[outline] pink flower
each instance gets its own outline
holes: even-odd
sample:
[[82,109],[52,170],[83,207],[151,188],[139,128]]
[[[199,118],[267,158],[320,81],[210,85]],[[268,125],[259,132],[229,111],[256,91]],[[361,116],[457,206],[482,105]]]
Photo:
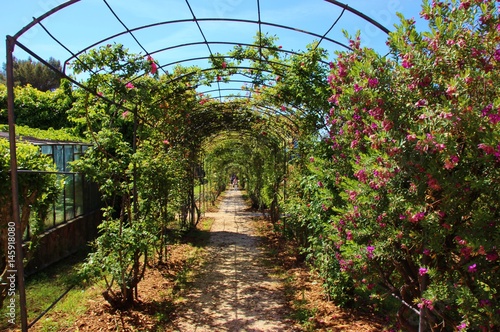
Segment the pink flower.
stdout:
[[362,170],[357,171],[354,175],[358,180],[364,183],[366,183],[367,179],[366,171],[364,169],[360,169]]
[[347,241],[348,240],[352,240],[353,236],[352,237],[352,233],[351,231],[347,231],[346,234]]
[[479,143],[481,144],[478,144],[478,148],[482,150],[487,154],[494,154],[495,152],[494,148],[483,143]]
[[122,113],[122,118],[124,118],[124,119],[128,117],[129,113],[129,111],[126,111]]
[[451,97],[452,96],[457,92],[457,90],[455,86],[448,86],[447,91],[446,89],[446,94]]
[[459,6],[459,9],[462,9],[467,10],[471,5],[470,1],[465,0],[464,2],[463,0]]
[[157,71],[158,67],[156,63],[155,63],[153,58],[149,55],[147,57],[147,61],[149,61],[151,66],[151,71],[149,72],[154,75]]
[[378,86],[379,82],[380,81],[376,78],[369,78],[368,81],[368,86],[372,88],[374,88]]
[[437,143],[436,142],[435,147],[437,151],[441,151],[445,149],[447,147],[443,144],[441,143]]
[[482,116],[487,116],[491,111],[493,107],[493,106],[494,105],[490,104],[488,105],[482,109],[481,114],[482,112]]
[[224,61],[223,63],[222,61],[222,68],[225,69],[226,69],[227,65],[228,64]]
[[413,65],[412,63],[407,60],[406,59],[402,61],[402,64],[403,68],[407,69],[412,67]]
[[345,77],[347,75],[347,71],[343,63],[339,63],[338,66],[338,73],[339,77]]
[[157,71],[158,67],[156,63],[155,62],[151,62],[151,74],[153,74],[154,75]]
[[314,162],[315,161],[314,157],[310,157],[309,160],[310,162]]
[[[469,259],[473,251],[471,247],[466,246],[462,248],[461,247],[460,252],[461,254],[464,258]],[[475,264],[474,263],[473,268],[475,268]],[[472,267],[469,267],[469,271],[470,269]]]
[[421,267],[419,269],[419,275],[422,276],[426,274],[427,274],[428,270],[427,268]]
[[363,90],[363,88],[357,84],[354,84],[354,90],[355,92],[359,92]]
[[454,168],[455,166],[455,164],[449,160],[445,160],[444,167],[445,169],[450,170]]
[[468,267],[468,271],[469,273],[473,273],[477,272],[477,265],[475,264],[473,264]]
[[408,134],[406,137],[407,140],[410,141],[415,141],[417,137],[416,136],[415,134]]
[[483,299],[479,300],[479,307],[483,308],[482,307],[490,306],[491,304],[490,300],[486,299]]
[[410,217],[409,221],[413,223],[417,223],[422,220],[424,219],[425,215],[425,213],[424,212],[420,212]]
[[435,179],[431,177],[429,177],[427,183],[428,187],[434,190],[440,190],[441,188],[438,181]]
[[384,119],[382,123],[382,124],[384,131],[390,131],[388,130],[392,129],[393,125],[392,121],[388,120],[389,119]]
[[171,143],[167,140],[164,140],[163,143],[164,145],[168,145]]
[[457,326],[457,330],[460,331],[467,328],[467,324],[465,323],[463,323]]
[[497,62],[500,62],[500,49],[498,49],[495,51],[494,58]]
[[374,258],[373,257],[373,253],[375,249],[375,247],[373,246],[367,246],[366,249],[367,253],[367,257],[370,259]]
[[489,261],[493,262],[497,260],[499,256],[498,255],[495,251],[491,251],[486,254],[486,259]]
[[420,99],[419,102],[418,100],[416,104],[415,102],[415,106],[418,107],[423,107],[427,105],[428,105],[428,101],[425,99]]
[[129,82],[124,86],[128,89],[133,89],[136,87],[130,82]]
[[282,111],[286,111],[286,106],[282,105],[281,108]]
[[317,182],[318,187],[322,188],[323,186],[322,182],[320,181]]
[[417,304],[418,307],[421,308],[427,307],[429,310],[433,310],[434,309],[432,300],[430,300],[422,298],[422,302]]

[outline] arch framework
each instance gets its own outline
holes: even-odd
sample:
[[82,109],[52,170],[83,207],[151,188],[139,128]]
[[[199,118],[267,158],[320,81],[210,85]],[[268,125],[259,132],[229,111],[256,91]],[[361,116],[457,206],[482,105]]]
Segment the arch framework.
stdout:
[[[11,173],[13,220],[16,224],[16,241],[18,284],[21,302],[21,322],[23,332],[28,330],[24,286],[24,275],[22,263],[22,235],[20,230],[15,129],[14,88],[13,65],[15,51],[19,50],[49,67],[81,88],[95,94],[85,83],[85,77],[76,77],[66,64],[77,61],[82,54],[94,48],[112,43],[121,43],[132,52],[153,57],[158,62],[160,71],[166,73],[178,65],[196,65],[206,71],[214,71],[209,59],[220,58],[235,46],[255,47],[261,55],[266,46],[258,40],[252,40],[255,34],[284,37],[278,50],[284,57],[296,54],[313,42],[329,51],[332,61],[336,50],[348,50],[342,30],[348,30],[352,35],[367,24],[385,34],[390,30],[368,16],[345,3],[333,0],[289,1],[283,7],[283,2],[272,0],[256,0],[252,1],[230,0],[203,1],[197,0],[176,0],[168,2],[167,9],[160,1],[152,0],[142,1],[102,0],[93,2],[76,0],[64,2],[36,18],[14,35],[6,37],[7,62],[6,67],[7,78],[9,134],[11,157]],[[230,103],[236,98],[253,98],[253,94],[248,94],[240,88],[242,84],[252,88],[255,83],[243,73],[248,69],[246,61],[233,68],[235,74],[230,76],[228,80],[211,82],[210,86],[196,86],[197,92],[224,103]],[[44,53],[46,48],[64,57],[63,71],[53,67],[43,58],[48,58]],[[287,118],[291,129],[295,123],[279,110],[266,105],[259,105],[255,110],[265,115],[279,114]],[[41,36],[22,42],[24,35],[37,28]],[[292,108],[291,112],[301,108],[297,106]],[[264,80],[263,85],[271,83]],[[261,61],[268,61],[261,56]]]

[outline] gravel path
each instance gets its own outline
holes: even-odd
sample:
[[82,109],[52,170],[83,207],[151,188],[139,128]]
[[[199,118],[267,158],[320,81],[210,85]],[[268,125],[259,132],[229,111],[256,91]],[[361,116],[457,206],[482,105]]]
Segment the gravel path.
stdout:
[[250,212],[244,212],[246,207],[240,190],[229,190],[221,203],[219,212],[206,214],[206,217],[214,218],[209,245],[210,260],[201,275],[186,295],[184,305],[176,311],[175,327],[174,331],[193,332],[246,331],[250,332],[265,331],[295,331],[287,317],[288,309],[280,281],[272,277],[271,270],[263,265],[263,254],[258,247],[259,239],[252,228],[253,223],[251,217],[255,215]]

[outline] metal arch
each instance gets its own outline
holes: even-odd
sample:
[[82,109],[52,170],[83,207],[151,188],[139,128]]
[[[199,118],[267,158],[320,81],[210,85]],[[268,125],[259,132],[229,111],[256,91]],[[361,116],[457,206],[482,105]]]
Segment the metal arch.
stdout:
[[[184,19],[168,21],[158,22],[130,29],[123,24],[126,30],[116,34],[107,37],[90,45],[82,50],[74,54],[70,52],[73,56],[64,61],[63,72],[66,70],[66,63],[79,55],[100,44],[117,37],[128,33],[133,35],[133,32],[151,27],[169,24],[179,23],[196,22],[199,26],[199,22],[210,21],[216,21],[235,22],[257,24],[260,26],[265,25],[291,30],[310,35],[320,38],[321,41],[326,40],[350,50],[350,47],[336,40],[325,37],[328,33],[321,35],[312,32],[299,29],[289,26],[277,24],[269,22],[264,22],[260,20],[260,2],[257,0],[259,12],[259,16],[257,21],[253,20],[217,18],[196,18],[193,12],[193,19]],[[80,1],[81,0],[70,0],[56,7],[37,18],[20,30],[13,38],[16,39],[31,28],[56,12],[62,9]],[[391,31],[368,16],[344,3],[334,0],[325,0],[325,1],[342,8],[360,17],[377,27],[385,33],[389,33]],[[159,52],[157,51],[148,53],[142,46],[142,49],[148,54],[153,54]],[[110,9],[120,22],[122,22],[116,14]],[[191,10],[191,8],[188,1],[186,1]],[[137,41],[140,46],[142,45]],[[202,34],[204,33],[200,30]]]
[[[184,63],[182,62],[187,62],[201,60],[207,60],[211,58],[211,56],[203,56],[201,57],[187,58],[162,65],[161,68],[163,68],[177,64]],[[260,62],[263,62],[267,64],[273,64],[285,67],[290,67],[286,65],[285,64],[274,61],[265,60],[259,59]],[[239,69],[241,68],[246,69],[251,67],[231,66],[227,66],[226,69]],[[226,56],[214,56],[214,58],[226,58]],[[205,69],[217,70],[220,68],[207,68]]]
[[[278,108],[270,107],[263,103],[257,103],[252,106],[265,110],[262,114],[271,115],[278,115],[287,118],[290,122],[294,124],[296,130],[300,127],[295,121],[290,118],[291,112],[280,112]],[[222,97],[226,98],[226,102],[232,102],[239,99],[245,99],[249,100],[253,98],[248,96],[236,95],[225,95]],[[291,105],[292,109],[298,110],[306,112],[307,110],[301,107],[295,105]],[[243,91],[233,88],[222,89],[222,90],[229,91]],[[219,97],[206,97],[207,100],[217,100]],[[211,91],[219,91],[216,89],[214,90],[206,91],[203,93],[207,93]]]
[[20,36],[26,32],[34,26],[42,21],[46,18],[57,12],[62,9],[80,1],[81,0],[70,0],[48,11],[44,14],[38,17],[39,18],[34,18],[32,19],[34,20],[24,27],[12,37],[16,41]]
[[[255,108],[259,109],[257,110],[258,114],[262,115],[273,116],[279,115],[287,119],[295,127],[293,129],[297,130],[300,126],[290,117],[291,113],[281,112],[276,108],[269,107],[264,104],[258,103],[250,106],[254,107],[249,107],[246,105],[239,105],[238,100],[251,99],[247,97],[237,96],[233,96],[233,98],[225,102],[224,105],[229,105],[230,107],[235,106],[242,110],[252,111],[256,111]],[[304,110],[304,109],[297,107],[293,108],[300,110]],[[217,100],[217,98],[209,98],[207,99]],[[216,106],[221,108],[222,103]],[[202,106],[200,108],[205,109],[207,108]]]
[[[222,136],[223,134],[230,135],[228,139],[232,139],[236,140],[240,137],[235,137],[236,133],[239,136],[245,135],[249,139],[254,139],[258,141],[262,140],[262,142],[267,149],[272,148],[275,144],[270,144],[278,142],[272,142],[271,139],[262,139],[263,137],[262,135],[258,135],[256,132],[248,130],[242,130],[238,131],[232,130],[222,130],[204,138],[200,145],[203,150],[206,150],[208,142],[213,142],[217,140],[221,142],[225,139]],[[287,139],[278,133],[272,133],[274,137],[270,137],[273,139],[279,139],[284,141]]]
[[345,4],[335,0],[325,0],[325,1],[335,5],[341,7],[362,18],[377,27],[381,30],[387,34],[389,34],[390,32],[391,31],[373,19],[359,11],[351,7],[347,4]]
[[[90,45],[76,53],[65,61],[65,63],[71,60],[81,54],[97,46],[115,38],[128,33],[150,28],[163,25],[194,22],[232,22],[241,23],[258,24],[259,22],[254,20],[242,19],[220,18],[198,18],[196,19],[183,19],[168,21],[158,22],[137,27],[111,35]],[[334,39],[328,38],[313,32],[300,29],[285,25],[262,21],[261,24],[288,30],[290,30],[305,34],[325,40],[349,50],[352,48]],[[151,54],[159,53],[157,51],[150,53]]]
[[[189,2],[189,0],[185,0],[186,3],[189,8],[190,11],[201,34],[211,56],[213,57],[213,53],[205,35],[193,10]],[[220,84],[218,81],[217,84],[219,88],[219,98],[222,102],[222,98],[220,92]]]
[[[165,48],[159,49],[149,54],[154,54],[178,48],[193,46],[204,44],[204,42],[193,42],[189,43],[185,43],[167,47]],[[212,45],[231,45],[235,46],[237,45],[242,46],[253,47],[257,46],[255,44],[245,43],[236,42],[218,41],[210,41],[212,42],[208,42]],[[282,49],[277,49],[276,51],[291,54],[297,55],[301,53],[295,51]],[[273,48],[265,46],[260,47],[263,49],[273,49]]]

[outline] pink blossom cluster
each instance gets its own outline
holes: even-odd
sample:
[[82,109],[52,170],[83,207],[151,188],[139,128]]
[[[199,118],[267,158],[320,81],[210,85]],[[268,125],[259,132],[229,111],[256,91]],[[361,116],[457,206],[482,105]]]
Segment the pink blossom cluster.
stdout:
[[494,110],[493,111],[493,106],[494,105],[490,104],[488,105],[482,109],[481,113],[483,117],[487,117],[491,123],[495,125],[500,122],[500,109],[498,108]]
[[420,303],[419,303],[416,305],[420,308],[428,308],[430,310],[434,310],[434,308],[433,301],[428,299],[422,298]]

